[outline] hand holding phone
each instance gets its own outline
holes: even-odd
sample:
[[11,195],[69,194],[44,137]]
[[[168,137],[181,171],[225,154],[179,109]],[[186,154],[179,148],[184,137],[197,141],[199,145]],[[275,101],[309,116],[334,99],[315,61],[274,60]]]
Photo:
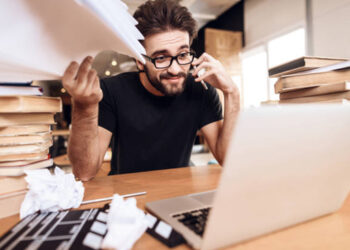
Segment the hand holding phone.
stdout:
[[[208,88],[204,81],[202,80],[201,79],[201,83],[204,89],[207,90],[208,90]],[[203,73],[204,75],[205,70],[203,71],[204,70],[200,70],[198,73],[198,76],[201,76]],[[193,65],[193,68],[196,69],[196,65]]]

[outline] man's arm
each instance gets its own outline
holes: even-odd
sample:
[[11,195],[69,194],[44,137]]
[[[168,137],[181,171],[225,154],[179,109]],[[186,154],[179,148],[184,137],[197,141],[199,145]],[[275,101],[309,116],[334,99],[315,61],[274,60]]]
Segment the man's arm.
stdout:
[[211,123],[201,128],[201,130],[211,151],[220,164],[222,165],[225,158],[226,153],[238,115],[240,108],[240,100],[238,88],[236,87],[231,78],[226,72],[220,62],[209,55],[205,53],[192,63],[199,66],[194,70],[193,75],[196,76],[201,69],[205,68],[206,72],[202,75],[196,78],[197,82],[204,80],[216,88],[222,90],[224,97],[224,120]]
[[95,176],[102,163],[104,155],[108,147],[112,134],[105,129],[98,126],[98,104],[103,96],[98,77],[96,71],[91,68],[92,61],[92,57],[86,57],[80,65],[73,61],[67,68],[62,79],[63,85],[71,96],[72,104],[72,120],[71,129],[68,146],[68,156],[73,166],[73,173],[83,181],[87,181]]

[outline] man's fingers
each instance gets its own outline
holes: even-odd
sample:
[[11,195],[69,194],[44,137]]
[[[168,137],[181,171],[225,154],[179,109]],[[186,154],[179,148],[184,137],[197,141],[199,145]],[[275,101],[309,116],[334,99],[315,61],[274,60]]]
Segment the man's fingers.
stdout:
[[216,59],[209,54],[207,53],[205,53],[203,54],[207,62],[208,61],[216,61]]
[[98,100],[101,101],[103,97],[103,93],[101,87],[100,89],[100,84],[99,77],[96,75],[93,85],[93,88],[96,93]]
[[211,64],[208,62],[204,62],[202,63],[195,68],[192,73],[193,76],[197,76],[200,71],[204,69],[205,72],[206,70],[211,68]]
[[71,96],[77,103],[94,104],[98,103],[102,99],[103,95],[100,85],[98,76],[96,70],[91,68],[93,59],[92,57],[88,56],[83,61],[80,66],[77,62],[72,62],[67,68],[62,79],[63,84],[66,89]]
[[205,61],[214,61],[215,59],[207,53],[203,53],[199,58],[195,58],[193,62],[192,61],[192,65],[196,65],[200,64]]
[[195,58],[192,63],[192,65],[196,66],[202,62],[203,60],[203,58]]
[[87,76],[87,84],[86,89],[90,91],[93,91],[95,83],[96,77],[97,79],[97,74],[96,70],[92,69],[90,69]]
[[102,98],[103,96],[102,91],[100,87],[100,83],[99,78],[96,71],[97,70],[91,69],[88,75],[88,84],[87,88],[92,98],[97,100],[99,102]]
[[198,82],[202,80],[203,80],[209,76],[214,74],[216,72],[213,70],[208,70],[210,71],[206,71],[203,75],[199,76],[196,78],[195,79],[196,82]]
[[69,65],[66,69],[62,78],[62,82],[64,87],[66,88],[72,87],[70,86],[74,83],[74,79],[75,79],[79,68],[79,64],[76,62],[74,61],[69,64]]
[[[91,56],[87,56],[83,61],[80,66],[78,71],[77,82],[78,85],[85,85],[88,75],[89,71],[90,71],[93,59]],[[86,86],[81,86],[84,87]]]
[[100,83],[99,78],[96,71],[94,72],[96,72],[96,76],[94,80],[93,86],[94,90],[95,88],[100,89]]

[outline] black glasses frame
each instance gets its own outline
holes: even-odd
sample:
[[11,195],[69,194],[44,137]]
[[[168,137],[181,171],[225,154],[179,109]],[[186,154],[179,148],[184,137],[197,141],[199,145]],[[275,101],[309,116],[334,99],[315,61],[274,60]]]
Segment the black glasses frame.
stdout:
[[179,65],[187,65],[192,63],[195,57],[195,52],[193,51],[189,51],[191,52],[185,52],[185,53],[189,53],[192,57],[192,59],[187,63],[180,63],[178,59],[178,57],[184,53],[181,53],[175,56],[162,56],[165,58],[171,58],[169,65],[165,67],[157,67],[156,64],[157,57],[153,58],[150,57],[144,54],[142,54],[145,58],[151,62],[152,62],[155,67],[155,68],[159,69],[163,69],[171,67],[172,64],[175,59]]

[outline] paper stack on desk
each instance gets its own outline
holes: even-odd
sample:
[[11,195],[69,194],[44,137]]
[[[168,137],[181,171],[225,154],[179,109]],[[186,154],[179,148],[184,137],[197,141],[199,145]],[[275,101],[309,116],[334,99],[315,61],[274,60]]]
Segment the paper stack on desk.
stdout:
[[144,49],[138,40],[144,39],[142,35],[135,27],[136,21],[127,11],[127,7],[121,0],[44,0],[13,0],[2,2],[0,10],[0,28],[1,32],[0,47],[0,82],[20,82],[36,80],[47,80],[60,79],[69,63],[74,60],[81,62],[84,57],[88,55],[94,56],[99,52],[105,50],[113,50],[130,56],[144,62],[142,55]]

